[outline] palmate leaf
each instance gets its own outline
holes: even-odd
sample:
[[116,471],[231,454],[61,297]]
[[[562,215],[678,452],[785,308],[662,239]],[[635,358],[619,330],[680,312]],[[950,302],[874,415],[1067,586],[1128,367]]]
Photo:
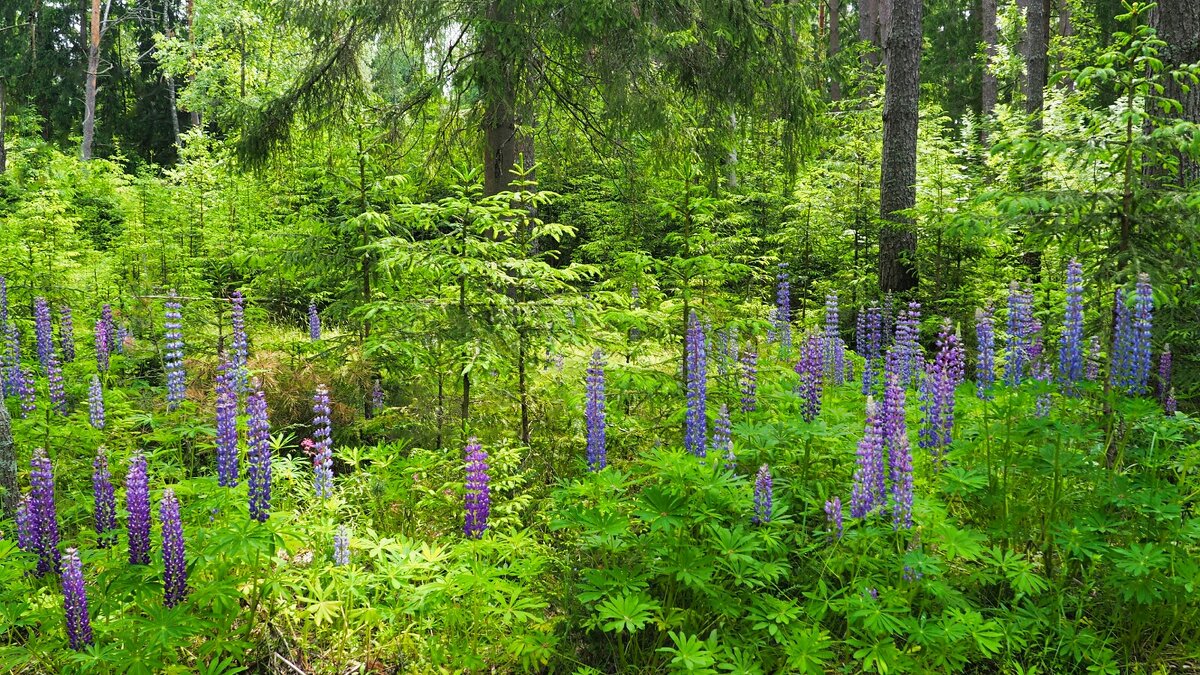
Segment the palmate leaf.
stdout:
[[601,604],[597,609],[597,613],[604,631],[611,632],[625,631],[631,633],[637,632],[653,619],[655,613],[661,610],[661,605],[656,601],[640,593],[635,594],[624,594],[616,598],[612,598]]
[[686,499],[680,495],[672,495],[657,487],[650,487],[643,492],[639,500],[639,507],[634,512],[635,516],[649,523],[652,532],[661,531],[671,531],[683,525],[687,522],[686,516],[688,504]]
[[829,634],[822,628],[814,626],[801,626],[791,631],[784,643],[789,671],[806,675],[817,675],[825,672],[825,665],[834,655]]

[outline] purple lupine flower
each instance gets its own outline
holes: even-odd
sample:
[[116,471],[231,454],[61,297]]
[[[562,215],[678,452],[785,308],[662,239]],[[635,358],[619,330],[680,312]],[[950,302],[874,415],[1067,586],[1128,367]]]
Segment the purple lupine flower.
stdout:
[[605,363],[601,349],[595,349],[586,372],[586,392],[585,419],[587,430],[586,453],[589,471],[599,471],[607,465],[606,445],[605,374],[604,369]]
[[29,414],[36,410],[36,391],[34,385],[34,373],[28,369],[19,366],[16,371],[19,379],[16,384],[18,394],[20,398],[20,415],[22,419],[27,418]]
[[238,372],[234,363],[228,359],[222,357],[215,383],[216,431],[216,454],[218,485],[225,487],[237,487],[239,477],[238,434],[237,425],[238,403],[237,384]]
[[133,341],[133,337],[126,324],[121,324],[116,330],[116,336],[114,345],[117,353],[120,354],[124,354],[124,350],[127,344],[131,345]]
[[115,348],[119,353],[121,350],[118,329],[115,322],[111,305],[107,303],[102,305],[100,321],[102,322],[105,328],[107,345],[110,350]]
[[725,462],[725,468],[731,471],[736,470],[736,457],[733,450],[730,413],[727,405],[722,402],[712,436],[711,449],[716,453],[721,453]]
[[102,385],[98,375],[93,375],[91,381],[89,391],[89,417],[91,425],[96,429],[104,429],[106,420]]
[[164,490],[160,508],[160,519],[162,530],[162,556],[164,567],[164,605],[169,608],[175,607],[185,599],[188,593],[184,535],[180,515],[180,505],[172,489],[168,488]]
[[1005,379],[1012,386],[1019,385],[1024,378],[1031,362],[1036,356],[1035,335],[1037,331],[1037,324],[1034,318],[1032,305],[1033,299],[1031,291],[1023,290],[1018,282],[1013,281],[1010,286],[1007,323],[1008,343],[1005,371]]
[[1177,403],[1174,386],[1169,390],[1163,403],[1165,415],[1174,416],[1177,411]]
[[1156,396],[1161,403],[1165,403],[1167,395],[1171,391],[1172,359],[1170,344],[1166,344],[1160,356],[1158,371],[1158,378],[1156,382]]
[[271,498],[271,444],[267,405],[265,395],[256,377],[252,382],[246,405],[248,418],[248,459],[247,476],[249,500],[249,510],[251,518],[264,523],[269,517]]
[[1131,369],[1132,380],[1131,393],[1144,394],[1147,390],[1152,361],[1151,352],[1151,339],[1153,300],[1152,288],[1147,274],[1143,273],[1138,276],[1136,284],[1132,326],[1133,330]]
[[791,326],[790,281],[786,263],[780,263],[778,267],[776,297],[776,303],[774,321],[774,330],[781,347],[781,354],[784,359],[791,348],[792,342]]
[[757,472],[754,485],[754,512],[752,519],[753,524],[767,523],[771,521],[773,513],[773,480],[768,464],[763,464]]
[[95,325],[94,332],[94,342],[97,366],[98,372],[105,373],[108,371],[110,364],[110,355],[109,332],[107,327],[103,319],[98,319]]
[[995,382],[995,339],[993,310],[990,304],[984,308],[976,310],[976,334],[978,353],[976,364],[976,394],[982,400],[991,400],[990,391]]
[[382,381],[380,377],[373,378],[373,385],[371,395],[371,408],[372,414],[377,415],[381,413],[384,409],[385,403],[384,391],[382,385]]
[[1101,364],[1101,342],[1099,336],[1092,336],[1089,341],[1088,353],[1085,370],[1085,376],[1090,381],[1095,381],[1099,379],[1099,375]]
[[466,475],[464,498],[465,517],[464,526],[464,534],[469,538],[480,538],[487,528],[490,511],[490,482],[488,460],[488,455],[475,438],[471,436],[465,449],[466,459],[465,465]]
[[841,539],[844,533],[842,504],[839,496],[835,496],[825,502],[824,508],[830,533],[833,539]]
[[314,416],[313,423],[314,455],[313,459],[314,471],[314,488],[317,498],[325,498],[332,497],[333,491],[331,421],[329,416],[331,411],[329,394],[326,386],[322,384],[317,387],[313,400],[314,404],[313,408]]
[[64,416],[68,414],[67,400],[64,385],[63,373],[56,354],[52,352],[46,367],[48,387],[48,395],[54,409],[60,414]]
[[[1051,365],[1044,360],[1039,360],[1033,364],[1032,371],[1033,378],[1038,382],[1044,384],[1048,384],[1052,378]],[[1038,417],[1045,417],[1049,414],[1051,406],[1051,398],[1049,392],[1042,392],[1037,398],[1035,404],[1035,415]]]
[[707,359],[704,330],[693,311],[689,318],[687,337],[687,352],[686,356],[688,369],[687,388],[687,413],[685,423],[685,447],[691,453],[699,457],[706,457],[707,424],[706,411],[707,387]]
[[315,342],[321,339],[321,321],[315,303],[311,302],[308,306],[308,320],[310,340]]
[[93,644],[93,636],[90,622],[86,592],[81,562],[76,547],[66,549],[61,568],[66,629],[71,649],[82,652],[85,647]]
[[901,309],[896,325],[895,339],[888,358],[896,357],[898,366],[897,372],[902,386],[908,386],[918,380],[923,361],[919,339],[920,304],[915,302],[910,302],[907,310]]
[[912,524],[911,514],[913,497],[912,476],[912,460],[905,418],[905,390],[901,384],[899,375],[900,365],[890,358],[885,375],[885,388],[882,417],[883,437],[887,453],[890,477],[894,529],[910,528]]
[[49,305],[44,297],[37,297],[35,301],[35,306],[34,310],[36,343],[38,359],[44,370],[48,368],[49,361],[54,350],[52,335],[52,328]]
[[802,415],[805,421],[811,422],[820,414],[823,385],[824,368],[822,361],[822,338],[813,335],[806,340],[802,348],[800,361],[794,366],[794,370],[800,375],[800,381],[797,390],[802,400]]
[[757,352],[751,348],[747,348],[740,357],[741,369],[740,375],[741,403],[741,409],[743,413],[755,412],[756,408],[757,370]]
[[772,343],[776,342],[778,336],[777,335],[776,328],[778,324],[778,318],[777,320],[778,311],[776,307],[771,307],[768,312],[768,325],[767,329],[766,340],[768,343]]
[[231,295],[231,328],[232,340],[230,357],[234,370],[236,392],[240,393],[245,391],[248,383],[248,341],[246,332],[244,312],[244,297],[240,291],[234,290]]
[[73,316],[71,308],[66,305],[60,306],[60,322],[59,326],[60,348],[63,358],[63,363],[69,363],[74,361],[76,353],[74,337],[74,331]]
[[1132,385],[1131,375],[1132,367],[1132,345],[1133,339],[1132,316],[1127,304],[1124,289],[1118,287],[1114,294],[1114,316],[1112,353],[1110,355],[1109,380],[1112,387],[1123,390],[1128,390]]
[[350,557],[349,544],[349,536],[344,525],[339,525],[337,532],[334,537],[334,563],[338,566],[344,566],[349,564]]
[[1059,379],[1063,389],[1063,393],[1069,396],[1078,396],[1077,386],[1084,376],[1083,335],[1083,288],[1082,265],[1074,259],[1068,264],[1066,284],[1066,305],[1063,330],[1060,336],[1059,347]]
[[832,386],[841,386],[845,381],[845,345],[840,336],[840,326],[838,296],[835,292],[826,296],[824,333],[823,340],[823,351],[822,355],[825,372],[829,379]]
[[165,318],[164,325],[165,331],[166,351],[164,357],[164,366],[166,371],[168,408],[174,411],[185,398],[186,380],[184,366],[181,305],[174,290],[169,293],[170,298],[165,304]]
[[19,502],[16,514],[16,520],[18,536],[18,546],[20,550],[31,553],[37,553],[38,522],[33,508],[31,496],[27,494],[22,496]]
[[0,275],[0,330],[2,330],[7,326],[8,320],[8,303],[7,282],[4,275]]
[[49,572],[58,572],[61,564],[61,555],[58,549],[59,539],[59,529],[56,511],[54,481],[51,462],[44,449],[38,448],[33,453],[31,463],[29,516],[32,524],[33,540],[33,551],[38,553],[37,576],[42,576]]
[[877,374],[880,367],[883,345],[883,326],[881,310],[876,306],[872,306],[866,309],[865,315],[860,309],[859,316],[862,320],[862,329],[858,332],[856,345],[859,353],[865,361],[862,377],[862,395],[867,396],[873,391]]
[[884,470],[884,421],[878,404],[868,395],[866,406],[866,420],[864,434],[857,447],[857,460],[851,497],[851,515],[856,518],[863,518],[886,503],[887,497]]
[[97,451],[93,466],[94,525],[97,536],[97,544],[103,548],[108,548],[116,544],[116,511],[115,492],[109,467],[107,453],[104,446],[100,446]]
[[131,458],[125,481],[125,507],[127,515],[128,542],[129,564],[150,564],[150,505],[146,459],[139,450]]
[[935,459],[939,459],[951,442],[954,423],[955,388],[962,381],[964,353],[957,335],[953,330],[949,321],[945,321],[938,337],[939,352],[928,365],[926,376],[922,382],[920,392],[922,418],[919,433],[919,446],[930,451]]

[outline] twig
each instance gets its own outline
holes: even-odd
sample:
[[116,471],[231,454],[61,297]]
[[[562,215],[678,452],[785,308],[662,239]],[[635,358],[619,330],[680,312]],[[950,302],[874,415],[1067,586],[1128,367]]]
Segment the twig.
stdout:
[[307,673],[294,664],[284,657],[277,652],[273,652],[274,656],[292,669],[296,673],[300,675],[307,675]]

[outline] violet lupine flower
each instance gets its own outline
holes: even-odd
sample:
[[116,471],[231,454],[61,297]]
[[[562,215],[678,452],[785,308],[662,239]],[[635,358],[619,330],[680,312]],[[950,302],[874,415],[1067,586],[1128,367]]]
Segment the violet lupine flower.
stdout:
[[1092,336],[1089,341],[1089,345],[1088,354],[1085,371],[1086,378],[1090,381],[1095,381],[1099,379],[1099,375],[1101,364],[1101,344],[1099,336]]
[[1165,415],[1174,416],[1177,411],[1177,403],[1174,386],[1169,390],[1163,403]]
[[117,527],[115,493],[106,450],[104,446],[100,446],[97,451],[93,466],[94,525],[97,536],[97,542],[100,547],[107,548],[114,546],[117,540],[116,531]]
[[109,370],[110,362],[110,354],[109,333],[108,328],[105,324],[103,319],[98,319],[95,325],[94,332],[94,340],[97,368],[99,372],[105,373]]
[[867,397],[874,389],[877,374],[880,368],[883,346],[883,324],[881,310],[876,306],[871,306],[864,312],[860,310],[859,316],[862,320],[862,328],[856,337],[858,351],[865,361],[862,377],[862,394]]
[[1005,371],[1005,380],[1012,386],[1020,385],[1034,356],[1030,353],[1034,350],[1034,335],[1036,331],[1036,324],[1032,312],[1032,292],[1021,289],[1019,282],[1013,281],[1010,286],[1007,323],[1008,343]]
[[265,395],[256,377],[252,382],[246,405],[248,418],[248,459],[247,476],[249,500],[249,510],[251,518],[264,523],[269,517],[271,498],[271,444],[267,405]]
[[721,453],[725,461],[725,468],[732,471],[736,468],[736,456],[734,455],[731,431],[731,423],[729,410],[727,405],[722,402],[712,436],[711,449],[716,453]]
[[1063,389],[1063,393],[1069,396],[1078,396],[1077,386],[1084,376],[1083,337],[1083,289],[1082,266],[1077,260],[1071,260],[1068,265],[1066,284],[1066,305],[1063,330],[1060,336],[1059,347],[1059,379]]
[[52,352],[46,368],[48,387],[48,395],[54,409],[60,414],[64,416],[68,414],[67,400],[64,385],[63,373],[56,354]]
[[839,310],[838,297],[836,293],[826,295],[824,336],[823,343],[823,356],[824,369],[830,380],[831,386],[841,386],[845,381],[845,346],[840,336]]
[[321,321],[315,303],[310,302],[308,306],[308,321],[310,340],[315,342],[321,340]]
[[188,593],[184,535],[180,515],[180,505],[172,489],[168,488],[164,491],[160,508],[160,519],[162,530],[162,556],[164,567],[164,605],[169,608],[175,607],[185,599]]
[[824,508],[831,536],[834,539],[841,539],[844,532],[843,512],[840,497],[836,496],[825,502]]
[[976,389],[977,397],[984,401],[992,398],[990,391],[995,382],[995,339],[993,310],[990,304],[984,308],[976,309],[976,334],[978,353],[976,364]]
[[331,498],[333,493],[332,477],[332,448],[330,410],[330,400],[327,387],[322,384],[317,387],[313,400],[314,404],[313,408],[314,416],[313,424],[314,454],[313,460],[314,470],[314,488],[317,498]]
[[98,375],[93,375],[90,385],[89,392],[89,417],[91,425],[96,429],[100,430],[104,429],[106,421],[102,386]]
[[82,652],[85,647],[93,644],[93,635],[89,617],[88,604],[81,562],[76,547],[66,549],[61,568],[66,629],[71,649]]
[[334,563],[338,566],[344,566],[349,564],[350,557],[349,544],[349,536],[344,525],[339,525],[337,532],[334,537]]
[[1144,394],[1147,390],[1152,361],[1151,352],[1151,339],[1153,300],[1152,290],[1148,274],[1142,273],[1138,277],[1135,289],[1135,299],[1133,313],[1133,331],[1131,368],[1132,380],[1131,393]]
[[[1046,384],[1050,382],[1052,378],[1051,365],[1044,360],[1041,360],[1033,364],[1032,371],[1033,378],[1040,383]],[[1038,417],[1045,417],[1049,414],[1051,407],[1051,395],[1047,392],[1039,394],[1035,404],[1035,415]]]
[[234,290],[231,295],[231,325],[232,341],[230,358],[234,368],[236,392],[240,393],[245,391],[248,383],[248,342],[245,325],[244,308],[244,298],[240,291]]
[[19,502],[16,514],[16,521],[18,537],[18,546],[20,550],[31,553],[37,553],[37,519],[33,509],[31,496],[27,494],[22,496]]
[[55,501],[54,481],[51,462],[44,449],[39,448],[34,451],[31,461],[31,488],[28,515],[31,524],[32,538],[32,551],[37,553],[38,559],[36,573],[39,577],[53,571],[59,571],[61,564],[61,555],[58,549],[59,539],[59,529]]
[[1170,344],[1166,344],[1160,356],[1158,371],[1158,378],[1156,382],[1156,396],[1161,403],[1165,403],[1167,395],[1171,390],[1172,356]]
[[120,342],[118,333],[118,329],[115,323],[112,308],[110,304],[106,303],[102,305],[100,322],[102,322],[105,328],[107,344],[110,350],[114,348],[120,353]]
[[127,344],[131,345],[133,341],[132,335],[128,328],[124,323],[116,329],[115,349],[118,354],[124,354],[124,350]]
[[137,450],[131,459],[125,481],[125,507],[127,516],[129,564],[150,564],[149,550],[150,546],[150,503],[147,472],[147,462],[141,452]]
[[778,311],[776,307],[771,307],[768,312],[768,324],[766,336],[766,340],[768,343],[772,343],[776,342],[778,336],[777,335],[776,328],[778,324],[778,318],[777,320]]
[[225,487],[237,487],[239,476],[238,437],[237,425],[238,403],[237,384],[238,372],[234,363],[223,357],[219,366],[215,384],[216,428],[216,456],[218,479],[218,485]]
[[1110,356],[1109,378],[1111,386],[1126,391],[1132,387],[1132,347],[1133,337],[1132,316],[1126,301],[1126,295],[1123,288],[1117,288],[1114,295],[1114,316],[1112,352]]
[[753,524],[767,523],[771,521],[773,513],[773,480],[768,464],[763,464],[757,472],[754,487],[754,512],[752,519]]
[[897,359],[898,368],[897,373],[900,378],[901,385],[906,387],[918,380],[923,361],[919,340],[920,303],[910,302],[907,310],[901,310],[896,324],[895,339],[889,355],[889,360],[893,356]]
[[34,385],[34,373],[28,369],[18,366],[17,371],[19,379],[16,384],[18,393],[20,400],[20,415],[22,419],[27,418],[29,414],[36,410],[36,391]]
[[371,395],[371,406],[372,414],[377,415],[383,411],[385,402],[381,378],[377,377],[373,381],[373,385]]
[[791,321],[790,290],[789,275],[787,269],[787,263],[780,263],[778,267],[777,279],[776,302],[774,321],[774,329],[781,346],[781,354],[784,359],[792,346]]
[[35,301],[35,306],[34,310],[36,343],[38,359],[44,370],[48,368],[49,361],[53,352],[52,328],[49,305],[44,297],[37,297]]
[[755,412],[756,408],[757,362],[757,352],[751,348],[747,348],[741,355],[740,359],[741,367],[740,377],[741,403],[741,409],[743,413]]
[[168,406],[169,410],[175,410],[185,397],[186,381],[184,366],[181,305],[173,289],[169,294],[170,298],[165,304],[165,319],[164,326],[165,330],[166,352],[164,356],[164,364],[166,373]]
[[866,420],[864,434],[857,447],[857,462],[854,474],[851,498],[851,515],[856,518],[862,518],[886,504],[887,496],[884,469],[884,422],[879,405],[868,395],[866,406]]
[[814,335],[808,338],[802,348],[800,361],[793,368],[800,376],[800,381],[797,390],[802,400],[802,415],[805,421],[811,422],[820,414],[823,383],[824,367],[822,361],[822,339]]
[[466,457],[465,469],[466,473],[464,500],[465,513],[464,534],[469,538],[481,538],[488,525],[490,510],[490,484],[488,460],[488,454],[477,441],[475,437],[471,437],[465,449]]
[[920,394],[922,418],[919,433],[919,446],[930,451],[935,459],[939,459],[951,442],[954,423],[954,411],[956,387],[962,381],[964,354],[957,335],[952,329],[950,322],[945,321],[938,338],[939,351],[933,360],[929,363],[926,376],[922,381]]
[[63,363],[69,363],[74,361],[76,353],[74,338],[74,330],[72,310],[69,306],[64,305],[60,307],[60,322],[59,326],[60,348],[63,355]]
[[599,471],[607,466],[606,445],[606,428],[605,363],[601,349],[595,349],[586,372],[586,392],[585,419],[587,430],[586,452],[589,471]]
[[911,527],[912,491],[912,460],[905,417],[905,390],[900,381],[901,365],[895,347],[889,354],[885,377],[885,387],[882,416],[883,438],[887,453],[890,477],[893,512],[893,524],[896,529]]
[[689,318],[687,337],[687,413],[685,423],[685,448],[696,457],[706,457],[707,424],[706,411],[707,385],[707,359],[704,330],[693,311]]
[[0,275],[0,330],[2,330],[7,326],[8,318],[8,304],[7,283],[4,275]]

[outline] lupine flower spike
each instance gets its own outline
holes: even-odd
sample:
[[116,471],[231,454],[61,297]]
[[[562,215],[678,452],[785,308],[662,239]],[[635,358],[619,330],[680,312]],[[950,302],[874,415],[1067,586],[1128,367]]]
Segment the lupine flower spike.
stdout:
[[884,470],[884,438],[883,419],[879,405],[869,396],[866,405],[866,421],[864,435],[857,447],[857,462],[853,480],[853,488],[851,498],[851,515],[856,518],[863,518],[885,504],[887,500]]
[[846,378],[845,346],[840,336],[839,309],[837,293],[826,295],[825,316],[825,322],[822,349],[822,357],[825,375],[832,386],[837,387],[842,385]]
[[779,263],[777,278],[776,303],[774,317],[774,331],[781,348],[781,358],[787,358],[792,342],[791,328],[790,283],[787,267],[787,263]]
[[349,544],[349,536],[344,525],[339,525],[337,532],[334,537],[334,563],[338,566],[344,566],[349,564],[350,557]]
[[179,503],[172,489],[165,489],[160,509],[160,518],[162,529],[162,554],[164,566],[164,605],[169,608],[174,607],[184,600],[188,594],[184,536],[181,521]]
[[802,347],[800,360],[793,369],[800,375],[800,379],[797,391],[801,398],[802,404],[801,413],[804,420],[811,423],[820,413],[823,387],[824,366],[822,362],[822,339],[814,335],[809,337]]
[[371,395],[371,410],[373,415],[377,415],[383,412],[385,404],[384,390],[383,390],[381,378],[377,377],[373,381],[373,385]]
[[169,410],[175,410],[185,397],[186,379],[184,364],[181,305],[173,289],[165,305],[165,347],[164,364],[166,373],[168,406]]
[[44,297],[37,297],[35,301],[34,313],[35,323],[35,334],[38,359],[44,371],[48,369],[50,359],[54,350],[52,334],[52,328],[49,305]]
[[146,460],[139,450],[131,459],[125,482],[125,502],[127,517],[129,560],[130,564],[149,564],[150,532],[150,506]]
[[706,352],[705,335],[701,324],[693,311],[689,318],[687,337],[687,408],[684,443],[687,450],[697,457],[706,457],[707,426],[706,409],[707,387]]
[[66,550],[62,563],[62,590],[64,598],[64,606],[66,629],[71,649],[82,652],[85,647],[94,644],[88,609],[88,603],[81,563],[77,549],[72,547]]
[[314,471],[314,488],[317,498],[327,498],[332,496],[332,456],[331,421],[329,416],[331,411],[328,390],[325,385],[319,385],[316,390],[313,409],[314,415],[313,425],[314,451],[313,461]]
[[117,540],[116,531],[117,527],[116,514],[115,492],[109,467],[107,453],[104,446],[100,446],[97,451],[96,457],[93,463],[94,525],[97,535],[97,542],[100,547],[107,548],[114,546]]
[[52,352],[47,365],[48,396],[56,412],[65,416],[69,413],[64,384],[62,369],[56,354]]
[[1156,395],[1161,403],[1165,404],[1167,396],[1171,392],[1172,356],[1170,345],[1166,344],[1160,356],[1158,371],[1158,377],[1156,383]]
[[826,501],[824,507],[830,534],[833,539],[841,539],[843,535],[843,520],[842,505],[839,497],[835,496],[831,499]]
[[238,403],[237,384],[238,372],[235,363],[223,358],[218,368],[215,387],[216,427],[216,453],[218,484],[224,487],[237,487],[239,476],[238,439],[237,423]]
[[730,414],[727,405],[722,402],[714,428],[711,445],[712,450],[724,460],[725,469],[732,471],[736,469],[736,458],[733,451]]
[[89,392],[89,416],[91,425],[95,428],[101,430],[105,428],[106,420],[102,385],[98,375],[93,375],[90,385]]
[[321,324],[319,315],[315,303],[309,303],[308,310],[308,320],[310,340],[315,342],[321,339]]
[[44,449],[39,448],[34,451],[31,461],[31,490],[28,508],[29,528],[32,533],[32,551],[38,554],[37,575],[42,576],[47,573],[60,571],[61,555],[58,549],[59,539],[59,529],[56,511],[54,481],[51,462]]
[[110,347],[108,330],[102,318],[96,322],[93,336],[96,356],[97,368],[99,372],[104,373],[108,371],[110,363]]
[[249,499],[249,510],[251,518],[264,523],[269,517],[271,498],[271,442],[267,407],[265,395],[256,377],[251,384],[251,390],[247,399],[248,429],[248,462],[247,475]]
[[64,304],[60,309],[60,322],[59,326],[60,342],[60,348],[63,358],[63,363],[70,363],[74,361],[76,353],[74,338],[74,332],[73,315],[70,307]]
[[751,520],[755,524],[767,523],[771,521],[773,513],[773,480],[768,464],[763,464],[757,473],[754,485],[754,513]]
[[1084,377],[1083,334],[1083,290],[1082,267],[1077,260],[1073,260],[1068,264],[1066,284],[1066,305],[1063,330],[1060,336],[1059,351],[1059,380],[1064,394],[1070,396],[1078,396],[1078,386]]
[[978,353],[976,363],[976,394],[982,400],[990,400],[992,396],[990,391],[995,382],[995,339],[993,310],[990,305],[984,308],[976,310],[976,336]]
[[742,352],[740,359],[741,365],[740,379],[741,397],[741,409],[743,413],[755,412],[756,408],[757,372],[757,364],[758,356],[756,350],[748,348]]
[[586,392],[585,419],[587,430],[586,452],[589,471],[599,471],[607,465],[606,446],[605,374],[604,370],[605,364],[601,350],[595,349],[586,374]]
[[234,290],[231,295],[231,323],[232,341],[230,359],[234,368],[236,390],[239,394],[245,391],[248,383],[248,340],[245,327],[244,306],[244,297],[241,292]]
[[488,454],[473,436],[465,447],[466,463],[466,477],[464,499],[465,520],[464,525],[464,534],[469,538],[480,538],[487,528],[490,511],[490,482],[488,460]]

